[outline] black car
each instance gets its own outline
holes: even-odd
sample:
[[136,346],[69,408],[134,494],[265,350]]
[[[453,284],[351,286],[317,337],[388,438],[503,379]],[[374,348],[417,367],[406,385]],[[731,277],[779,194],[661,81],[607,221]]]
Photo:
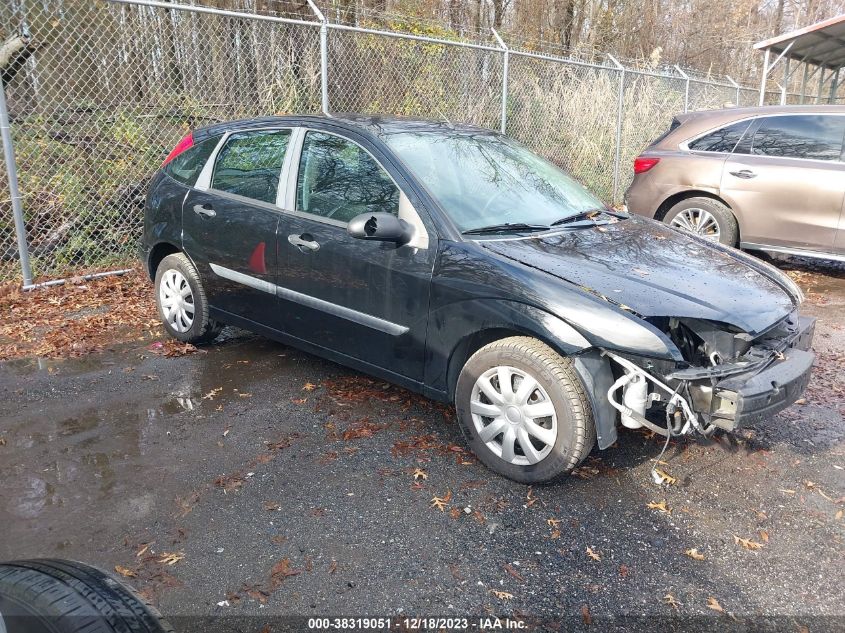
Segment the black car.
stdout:
[[462,429],[472,450],[492,469],[519,482],[541,482],[574,469],[597,444],[602,450],[616,441],[617,423],[670,436],[726,430],[767,418],[799,399],[810,377],[814,320],[797,315],[802,293],[790,279],[776,269],[738,251],[653,221],[609,210],[562,171],[506,137],[488,130],[446,123],[351,115],[273,117],[226,123],[195,130],[176,147],[150,185],[146,211],[143,254],[155,287],[160,315],[170,335],[184,342],[212,342],[225,323],[245,328],[383,378],[442,401],[454,401]]

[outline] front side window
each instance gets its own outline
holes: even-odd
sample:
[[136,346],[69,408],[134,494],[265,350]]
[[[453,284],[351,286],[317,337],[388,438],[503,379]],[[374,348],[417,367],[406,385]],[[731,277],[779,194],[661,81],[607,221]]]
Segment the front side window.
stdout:
[[229,137],[217,156],[211,182],[211,188],[268,203],[276,203],[281,168],[290,137],[290,130],[271,130],[234,133]]
[[810,159],[827,161],[840,160],[845,132],[845,116],[813,115],[787,115],[761,118],[759,126],[751,142],[750,154],[777,157]]
[[564,218],[605,207],[602,203],[562,170],[508,138],[484,132],[438,131],[390,133],[383,135],[384,142],[397,154],[449,215],[459,230],[466,231],[501,224],[549,225]]
[[750,125],[750,121],[741,121],[719,129],[687,143],[689,150],[731,153]]
[[341,137],[321,132],[308,132],[304,140],[297,180],[297,210],[330,219],[346,222],[362,213],[385,212],[398,215],[400,191],[390,177],[363,147]]
[[170,176],[181,183],[191,186],[195,184],[198,177],[209,157],[218,144],[220,138],[219,135],[198,143],[180,154],[173,159],[164,167],[164,171]]

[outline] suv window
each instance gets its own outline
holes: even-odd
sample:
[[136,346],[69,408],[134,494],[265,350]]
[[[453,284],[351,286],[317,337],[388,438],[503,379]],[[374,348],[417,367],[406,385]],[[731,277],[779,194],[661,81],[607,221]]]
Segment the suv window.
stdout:
[[709,133],[699,138],[687,143],[689,150],[700,151],[720,152],[731,153],[750,125],[750,120],[738,122]]
[[390,177],[369,154],[366,150],[349,140],[330,134],[319,132],[308,132],[305,137],[298,171],[296,208],[300,211],[345,222],[362,213],[385,212],[398,215],[400,191]]
[[212,189],[232,193],[252,199],[269,203],[276,203],[281,168],[290,137],[290,130],[272,130],[235,133],[230,136],[216,158],[211,184]]
[[219,135],[201,142],[183,152],[169,162],[164,168],[165,173],[174,179],[186,185],[193,186],[209,157],[219,142],[220,137]]
[[760,124],[752,139],[750,152],[755,155],[823,160],[839,160],[842,154],[843,138],[845,134],[845,116],[807,115],[791,115],[766,117],[760,119]]

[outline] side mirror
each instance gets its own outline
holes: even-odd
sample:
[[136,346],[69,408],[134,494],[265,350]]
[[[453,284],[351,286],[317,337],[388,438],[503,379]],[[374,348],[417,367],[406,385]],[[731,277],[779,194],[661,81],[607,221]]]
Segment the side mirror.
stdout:
[[381,212],[361,214],[355,217],[348,223],[347,230],[348,234],[355,238],[369,240],[388,242],[393,242],[400,246],[409,242],[413,233],[413,226],[389,213]]

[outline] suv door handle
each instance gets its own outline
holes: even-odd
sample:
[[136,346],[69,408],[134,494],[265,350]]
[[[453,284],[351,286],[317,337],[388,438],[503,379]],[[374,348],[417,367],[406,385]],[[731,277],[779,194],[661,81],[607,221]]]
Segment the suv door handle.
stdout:
[[216,217],[216,212],[211,205],[212,204],[207,203],[202,205],[194,205],[193,209],[196,214],[201,215],[208,217]]
[[744,179],[750,179],[756,177],[757,174],[752,171],[747,169],[741,170],[728,172],[733,176]]
[[288,236],[288,242],[299,249],[300,251],[305,252],[305,250],[311,251],[315,251],[319,250],[320,246],[318,242],[304,239],[308,234],[300,235],[293,234]]

